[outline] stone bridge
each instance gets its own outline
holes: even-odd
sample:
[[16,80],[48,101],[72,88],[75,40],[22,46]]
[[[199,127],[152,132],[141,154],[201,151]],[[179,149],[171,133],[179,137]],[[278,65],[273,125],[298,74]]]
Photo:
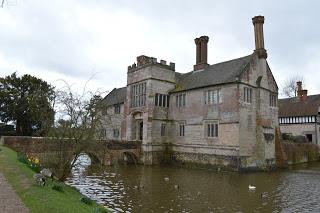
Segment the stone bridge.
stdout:
[[[141,141],[96,141],[95,145],[99,143],[99,147],[93,146],[89,146],[85,149],[84,153],[88,155],[93,163],[99,163],[103,165],[111,165],[115,163],[121,163],[136,164],[141,162],[142,153],[141,150]],[[18,152],[24,153],[41,158],[45,152],[50,152],[54,141],[47,138],[39,137],[13,136],[4,136],[0,138],[0,143]],[[72,145],[63,148],[69,149],[71,153],[74,152],[74,148]]]

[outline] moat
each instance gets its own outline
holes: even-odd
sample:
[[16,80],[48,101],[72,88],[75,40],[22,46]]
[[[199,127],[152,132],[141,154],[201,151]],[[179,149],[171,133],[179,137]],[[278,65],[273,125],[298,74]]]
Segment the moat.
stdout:
[[[125,165],[109,167],[105,167],[102,169],[89,169],[90,159],[84,155],[81,159],[81,164],[77,169],[73,171],[73,177],[68,179],[67,183],[77,188],[84,194],[116,212],[320,212],[320,163],[315,163],[307,165],[300,165],[288,170],[277,171],[269,173],[248,173],[242,174],[230,172],[218,172],[205,169],[191,169],[168,166],[143,166]],[[256,190],[249,190],[248,185],[256,186]]]

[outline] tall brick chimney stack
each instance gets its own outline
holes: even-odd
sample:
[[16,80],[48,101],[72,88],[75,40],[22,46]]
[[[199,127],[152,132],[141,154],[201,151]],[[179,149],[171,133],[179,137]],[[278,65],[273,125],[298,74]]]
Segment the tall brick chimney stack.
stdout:
[[297,83],[297,96],[300,98],[302,95],[302,83],[303,82],[299,81]]
[[254,25],[255,43],[255,51],[257,54],[259,58],[263,58],[266,59],[267,57],[267,52],[264,47],[264,37],[263,28],[264,20],[264,16],[256,16],[252,18],[253,25]]
[[302,83],[303,82],[299,81],[297,83],[297,95],[300,100],[306,100],[307,98],[307,96],[308,90],[304,89],[302,89]]
[[207,57],[208,59],[207,52],[207,44],[209,40],[209,37],[207,36],[202,36],[200,37],[195,39],[196,49],[196,63],[194,66],[194,71],[206,68],[206,67],[210,65],[207,62]]

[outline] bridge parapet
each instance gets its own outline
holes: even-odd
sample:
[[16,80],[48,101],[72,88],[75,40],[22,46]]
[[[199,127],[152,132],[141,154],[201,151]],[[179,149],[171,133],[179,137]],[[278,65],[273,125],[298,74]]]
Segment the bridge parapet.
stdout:
[[[101,147],[101,144],[96,147],[97,143],[93,143],[93,146],[88,146],[84,152],[88,154],[95,157],[101,164],[110,165],[114,162],[119,160],[123,160],[124,156],[128,156],[127,153],[134,154],[138,162],[140,162],[141,156],[141,141],[126,141],[104,140],[100,140],[99,142],[103,143]],[[51,138],[39,137],[17,136],[3,136],[1,139],[1,143],[17,152],[20,152],[37,156],[41,156],[46,152],[50,152],[53,147],[54,149],[55,140]],[[74,144],[70,143],[70,144],[66,146],[72,153],[75,149]]]

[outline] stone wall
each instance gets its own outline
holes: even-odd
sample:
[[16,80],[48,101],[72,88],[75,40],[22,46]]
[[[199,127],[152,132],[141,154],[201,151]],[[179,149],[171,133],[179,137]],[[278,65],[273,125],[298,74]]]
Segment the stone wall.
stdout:
[[[117,140],[125,140],[126,138],[126,126],[124,116],[124,103],[120,104],[120,114],[115,114],[115,109],[114,111],[115,106],[108,106],[106,109],[106,113],[101,116],[101,124],[100,128],[105,131],[105,138],[102,139]],[[119,137],[115,138],[113,134],[114,133],[114,129],[118,129],[119,131]]]
[[[175,125],[170,137],[170,142],[174,144],[220,145],[228,145],[239,146],[239,115],[238,108],[237,89],[236,84],[229,84],[227,85],[223,85],[202,89],[198,89],[172,94],[170,98],[170,104],[169,119],[173,121]],[[220,89],[223,96],[223,99],[221,103],[213,104],[205,104],[204,95],[206,91]],[[209,138],[205,136],[206,126],[206,122],[218,122],[219,126],[218,133],[219,137],[215,138]],[[186,107],[176,107],[176,96],[185,93],[186,95]],[[185,136],[183,137],[179,136],[178,129],[179,122],[185,122]]]
[[[246,67],[240,78],[239,89],[239,99],[240,107],[239,111],[240,117],[240,136],[239,134],[240,142],[240,156],[246,159],[244,167],[248,167],[267,168],[275,165],[275,129],[278,125],[278,108],[276,107],[270,106],[270,94],[277,96],[278,94],[278,88],[270,69],[265,59],[263,58],[259,58],[255,55],[249,66]],[[244,86],[252,89],[252,102],[247,104],[244,100]]]

